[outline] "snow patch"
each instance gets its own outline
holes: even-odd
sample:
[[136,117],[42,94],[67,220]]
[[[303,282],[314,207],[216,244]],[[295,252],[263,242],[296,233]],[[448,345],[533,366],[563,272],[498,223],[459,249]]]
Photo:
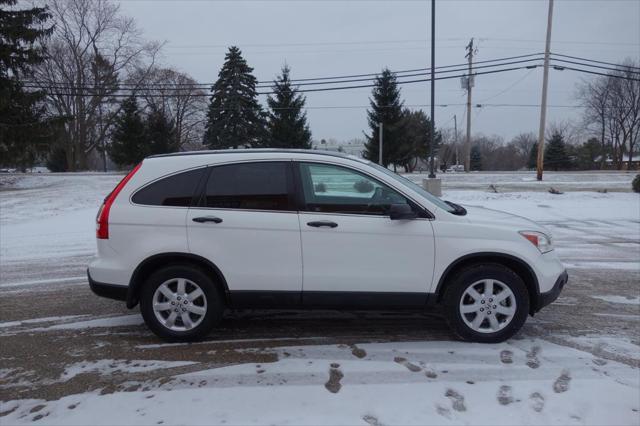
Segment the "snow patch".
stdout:
[[103,359],[96,361],[84,361],[72,364],[65,368],[61,376],[62,381],[67,381],[80,374],[90,373],[94,372],[103,375],[110,375],[116,373],[137,373],[150,371],[160,369],[179,367],[189,365],[197,364],[196,362],[182,361],[129,360],[123,360]]
[[591,296],[592,298],[602,300],[607,302],[621,304],[640,305],[640,296],[634,297],[623,296],[615,295],[603,295],[597,296]]

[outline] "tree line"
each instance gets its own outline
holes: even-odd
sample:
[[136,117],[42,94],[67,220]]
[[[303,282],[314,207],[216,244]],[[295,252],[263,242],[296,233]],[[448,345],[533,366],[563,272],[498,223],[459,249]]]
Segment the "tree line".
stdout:
[[[310,148],[312,138],[305,109],[306,99],[297,89],[291,78],[291,70],[286,64],[273,82],[264,107],[259,101],[253,70],[237,47],[231,47],[209,93],[190,76],[173,68],[160,65],[157,60],[163,44],[144,40],[134,20],[121,14],[118,4],[105,0],[50,0],[45,7],[17,8],[17,0],[0,0],[0,164],[24,168],[46,161],[51,170],[107,169],[109,161],[120,167],[128,167],[148,155],[183,150],[253,147]],[[627,67],[606,76],[583,82],[576,97],[585,105],[584,124],[592,137],[581,144],[564,129],[551,129],[547,139],[545,161],[548,168],[557,170],[592,168],[596,159],[603,168],[608,158],[620,169],[625,158],[630,162],[640,133],[640,88],[637,80],[615,78],[613,74],[629,72]],[[377,77],[369,100],[363,157],[378,163],[380,135],[383,140],[382,165],[411,171],[426,164],[431,127],[430,118],[422,111],[405,107],[395,75],[385,68]],[[506,143],[499,137],[475,135],[472,141],[472,170],[515,170],[534,167],[531,162],[537,149],[535,135],[524,133]],[[461,152],[459,138],[448,129],[436,130],[434,151],[441,169],[456,163]],[[638,64],[627,62],[631,69]]]
[[[202,146],[210,149],[267,148],[271,147],[307,149],[311,148],[311,135],[304,110],[305,98],[297,92],[291,83],[289,67],[285,66],[273,84],[273,94],[267,98],[269,110],[265,111],[257,100],[256,79],[252,74],[253,69],[248,65],[237,47],[231,47],[225,57],[225,61],[211,90],[212,94],[204,118],[204,132],[190,148]],[[176,123],[163,110],[153,107],[145,114],[138,104],[135,95],[124,100],[115,119],[111,142],[107,150],[113,161],[120,166],[128,166],[136,163],[149,155],[178,151],[182,148]]]
[[[472,137],[470,157],[470,171],[494,170],[501,171],[532,170],[536,168],[538,146],[536,133],[530,132],[517,135],[507,142],[498,136],[490,136],[478,134]],[[594,137],[589,137],[585,142],[579,142],[583,135],[576,135],[572,128],[567,123],[551,125],[545,138],[544,166],[546,170],[556,171],[567,170],[592,170],[598,164],[600,149],[600,141]],[[440,151],[440,165],[443,170],[457,163],[462,163],[461,159],[456,159],[463,151],[462,142],[457,142],[451,132],[446,132]]]
[[638,155],[638,142],[640,138],[640,63],[628,58],[617,71],[608,72],[607,74],[581,83],[578,87],[576,98],[581,101],[584,106],[583,122],[590,131],[599,142],[598,152],[600,168],[607,168],[607,159],[611,160],[612,166],[617,169],[621,169],[626,157],[627,167],[631,169],[634,155]]
[[[56,171],[106,168],[109,160],[121,167],[128,167],[148,155],[188,149],[221,149],[246,147],[311,148],[311,135],[305,109],[306,100],[292,83],[290,68],[285,65],[273,83],[264,108],[258,100],[257,80],[238,47],[230,47],[207,100],[206,92],[189,76],[174,69],[158,65],[156,60],[162,44],[145,41],[133,20],[121,14],[118,5],[106,0],[53,0],[43,8],[17,9],[15,0],[0,0],[0,30],[2,34],[2,77],[13,91],[4,93],[2,99],[16,101],[13,105],[3,105],[0,140],[1,162],[25,168],[46,159],[49,169]],[[424,113],[403,108],[395,75],[385,69],[376,81],[368,116],[370,127],[366,156],[377,161],[378,124],[383,122],[384,150],[383,163],[398,165],[410,170],[415,165],[415,157],[425,156],[430,122]],[[15,52],[24,52],[22,59]]]

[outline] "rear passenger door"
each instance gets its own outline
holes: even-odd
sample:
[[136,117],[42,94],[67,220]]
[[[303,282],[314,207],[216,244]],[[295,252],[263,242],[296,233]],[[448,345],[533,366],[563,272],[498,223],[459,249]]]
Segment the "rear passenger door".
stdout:
[[291,161],[262,161],[210,166],[199,203],[189,209],[187,220],[188,241],[190,253],[205,257],[217,266],[225,278],[234,304],[241,305],[265,304],[284,305],[299,303],[302,286],[302,266],[300,232],[295,202]]

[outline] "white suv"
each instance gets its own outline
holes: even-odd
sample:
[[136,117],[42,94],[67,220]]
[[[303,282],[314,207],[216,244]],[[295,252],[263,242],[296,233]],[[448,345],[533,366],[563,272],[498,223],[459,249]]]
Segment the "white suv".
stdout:
[[553,250],[550,234],[539,225],[524,218],[484,208],[464,207],[436,198],[412,182],[377,165],[355,157],[315,151],[269,150],[196,151],[149,157],[131,171],[106,198],[97,216],[98,255],[88,268],[89,284],[97,295],[125,301],[129,309],[138,304],[148,327],[160,337],[187,341],[205,337],[221,319],[224,309],[244,308],[427,309],[441,304],[453,330],[463,339],[481,342],[500,342],[519,331],[526,318],[557,298],[568,276]]

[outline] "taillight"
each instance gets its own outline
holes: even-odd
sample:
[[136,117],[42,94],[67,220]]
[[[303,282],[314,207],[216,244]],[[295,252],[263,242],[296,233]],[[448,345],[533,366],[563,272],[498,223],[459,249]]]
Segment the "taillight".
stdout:
[[139,169],[142,163],[139,163],[125,176],[105,199],[97,214],[96,223],[96,237],[99,239],[109,239],[109,215],[110,209],[117,196],[127,183]]

